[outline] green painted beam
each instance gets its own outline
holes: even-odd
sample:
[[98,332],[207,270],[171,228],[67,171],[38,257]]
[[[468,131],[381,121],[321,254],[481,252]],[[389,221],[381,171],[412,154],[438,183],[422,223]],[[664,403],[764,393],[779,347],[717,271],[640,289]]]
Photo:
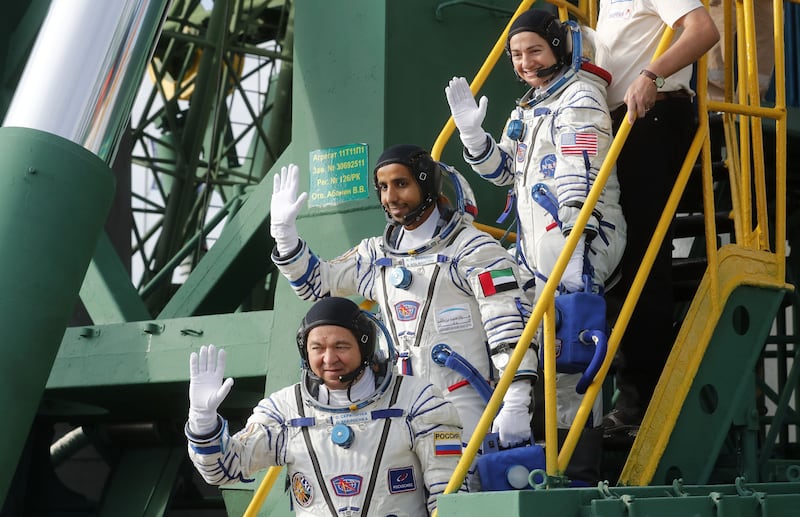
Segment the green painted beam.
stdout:
[[[192,227],[197,222],[192,220],[192,209],[198,196],[195,182],[189,179],[203,171],[198,171],[203,143],[203,136],[219,101],[218,94],[222,85],[218,84],[219,74],[225,47],[224,42],[234,9],[234,1],[228,0],[214,3],[206,32],[207,45],[200,57],[194,91],[180,134],[176,135],[179,143],[176,155],[175,175],[169,193],[170,202],[166,206],[163,225],[154,252],[156,267],[160,270],[183,245],[186,239],[185,231],[187,227]],[[164,282],[157,288],[148,293],[146,302],[149,307],[161,308],[171,295],[170,282]]]
[[[732,292],[720,317],[666,447],[653,477],[653,484],[669,483],[674,478],[681,478],[693,483],[708,483],[724,441],[740,407],[755,397],[755,384],[744,380],[751,379],[756,363],[769,332],[777,310],[784,298],[785,290],[768,289],[751,286],[740,286]],[[758,414],[751,414],[750,418],[757,422]]]
[[800,483],[778,483],[746,484],[740,479],[735,484],[717,485],[682,485],[639,487],[612,487],[602,484],[595,488],[555,488],[543,490],[531,490],[461,494],[451,494],[440,497],[438,515],[442,517],[483,517],[487,515],[497,515],[500,508],[504,517],[528,516],[545,517],[631,517],[636,516],[659,517],[691,516],[696,517],[781,517],[796,514],[800,504]]
[[117,462],[104,492],[103,497],[96,515],[100,517],[114,517],[125,515],[148,517],[159,517],[165,514],[175,479],[181,464],[186,460],[186,447],[177,446],[175,447],[134,447],[123,450],[121,457]]
[[131,282],[130,275],[125,268],[107,235],[103,233],[100,237],[91,263],[88,269],[80,291],[81,300],[95,325],[128,321],[140,321],[152,318]]
[[273,316],[270,310],[253,312],[164,320],[154,320],[86,327],[75,327],[67,329],[47,383],[47,389],[58,389],[118,386],[154,383],[188,382],[188,360],[190,352],[199,350],[200,346],[211,343],[226,349],[229,355],[226,374],[235,377],[263,377],[267,371],[266,356]]

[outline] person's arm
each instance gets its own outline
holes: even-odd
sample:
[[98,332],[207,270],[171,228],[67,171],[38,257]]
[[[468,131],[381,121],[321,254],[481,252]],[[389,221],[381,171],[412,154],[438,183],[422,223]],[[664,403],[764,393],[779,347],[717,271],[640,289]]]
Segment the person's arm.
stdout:
[[203,438],[193,435],[187,426],[185,433],[187,437],[189,457],[200,475],[209,485],[224,485],[232,483],[253,481],[256,473],[270,466],[281,466],[286,463],[287,433],[284,414],[278,404],[282,392],[278,392],[259,402],[243,429],[231,436],[226,421],[214,436]]
[[[571,233],[610,147],[613,138],[611,121],[603,89],[579,79],[563,91],[554,121],[553,143],[557,156],[554,175],[556,190],[555,195],[558,205],[557,210],[562,232],[566,239]],[[602,217],[603,200],[601,196],[583,230],[584,236],[578,242],[561,278],[562,285],[569,293],[584,290],[584,260],[586,243],[597,235]],[[550,277],[553,270],[546,268],[539,271],[546,276]]]
[[273,262],[295,292],[301,299],[315,301],[328,296],[343,296],[360,295],[373,300],[375,282],[381,280],[377,274],[378,268],[373,265],[374,259],[377,255],[377,238],[366,238],[359,245],[331,260],[324,260],[318,257],[302,239],[296,252],[289,257],[280,257],[273,252],[271,256]]
[[[520,284],[520,275],[514,258],[494,237],[469,226],[462,231],[463,238],[454,253],[454,263],[458,265],[455,274],[459,277],[453,281],[459,284],[468,284],[475,301],[478,305],[490,352],[495,352],[491,358],[502,375],[504,368],[503,350],[512,353],[523,331],[532,307]],[[536,377],[537,365],[536,355],[531,349],[517,371],[516,377],[532,379]]]
[[283,417],[272,397],[261,401],[250,418],[245,429],[230,437],[227,422],[217,415],[217,409],[233,384],[233,379],[223,380],[225,364],[225,352],[212,346],[202,346],[199,354],[192,353],[190,359],[190,404],[189,417],[184,430],[187,439],[189,456],[199,473],[208,484],[221,485],[237,482],[251,481],[254,473],[268,466],[282,464],[285,426]]
[[[613,140],[611,119],[603,90],[587,82],[578,80],[563,90],[553,124],[554,128],[552,136],[544,135],[540,138],[550,137],[556,152],[555,169],[553,175],[556,187],[557,209],[562,231],[566,237],[571,231],[595,181]],[[594,214],[587,223],[584,232],[593,237],[598,232],[600,211],[602,204],[602,200],[596,205]],[[549,270],[543,273],[549,276]]]
[[514,162],[504,147],[503,142],[508,139],[505,127],[500,143],[494,141],[493,137],[483,129],[482,125],[485,116],[488,99],[483,95],[478,103],[475,99],[465,78],[461,77],[454,77],[445,89],[446,95],[454,121],[458,129],[464,148],[463,156],[466,162],[484,179],[498,186],[510,185],[514,183],[515,171],[513,166]]
[[[456,257],[461,275],[468,280],[479,307],[490,350],[492,362],[501,375],[523,332],[531,306],[519,283],[520,277],[517,266],[512,257],[493,237],[478,231],[478,236],[468,239]],[[492,430],[498,432],[501,445],[509,447],[532,439],[530,421],[533,406],[531,384],[537,377],[538,358],[535,350],[529,347],[515,374],[515,379],[505,394],[503,406],[495,419]],[[526,342],[518,346],[528,347]]]
[[[696,61],[712,47],[719,39],[719,33],[712,19],[704,7],[698,7],[677,20],[674,25],[675,30],[682,27],[683,31],[675,42],[660,56],[646,67],[657,76],[667,77]],[[651,79],[643,75],[639,75],[628,88],[624,100],[628,107],[629,117],[635,112],[638,118],[644,117],[648,109],[654,105],[656,98],[657,88]],[[630,123],[634,121],[629,118]]]
[[[443,397],[440,390],[429,383],[415,399],[415,403],[408,411],[407,424],[413,441],[412,447],[420,462],[424,483],[428,493],[427,507],[430,514],[437,506],[437,499],[445,490],[461,456],[452,452],[454,447],[458,448],[462,443],[462,424],[455,407]],[[463,482],[460,489],[464,487]]]

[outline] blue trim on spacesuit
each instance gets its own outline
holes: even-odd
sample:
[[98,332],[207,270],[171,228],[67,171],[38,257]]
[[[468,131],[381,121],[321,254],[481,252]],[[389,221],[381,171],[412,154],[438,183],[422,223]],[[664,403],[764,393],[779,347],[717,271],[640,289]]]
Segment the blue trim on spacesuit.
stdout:
[[319,262],[318,258],[313,252],[309,252],[309,262],[305,273],[300,277],[296,280],[288,282],[294,287],[299,287],[305,284],[308,284],[308,280],[311,276]]

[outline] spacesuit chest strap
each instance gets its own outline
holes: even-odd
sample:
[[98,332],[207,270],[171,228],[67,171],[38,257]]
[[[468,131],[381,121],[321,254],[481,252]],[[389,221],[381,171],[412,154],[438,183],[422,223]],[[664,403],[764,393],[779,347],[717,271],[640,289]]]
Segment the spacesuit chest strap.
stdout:
[[312,427],[319,424],[326,425],[349,424],[391,418],[399,418],[405,416],[405,410],[398,408],[389,408],[363,412],[337,414],[326,418],[306,417],[292,418],[287,423],[287,427]]
[[[306,447],[320,488],[324,499],[332,515],[337,515],[338,512],[327,489],[327,485],[322,474],[318,457],[314,449],[310,436],[308,426],[301,427]],[[295,396],[298,412],[301,418],[305,416],[300,385],[299,383],[295,385]]]
[[[422,310],[420,311],[418,320],[416,325],[414,346],[419,346],[423,334],[422,330],[432,301],[437,278],[441,270],[441,263],[435,262],[435,266],[429,277],[427,290],[428,296],[426,296]],[[384,301],[382,306],[388,308],[393,307],[389,299],[390,294],[388,289],[386,267],[381,267],[381,278]],[[397,327],[394,315],[390,314],[388,320],[391,332],[395,340],[399,341],[398,336]],[[414,375],[410,363],[402,365],[402,370],[404,375]]]
[[[368,515],[368,511],[375,487],[382,458],[387,441],[389,431],[392,419],[387,417],[381,436],[370,476],[370,481],[365,496],[362,515]],[[398,375],[395,379],[394,387],[388,404],[389,408],[395,404],[399,393],[403,377]]]
[[[404,414],[404,410],[396,410],[391,407],[397,402],[403,376],[396,376],[393,388],[387,409],[372,412],[374,418],[378,418],[375,414],[379,414],[381,418],[385,418],[385,422],[373,465],[368,486],[365,495],[362,515],[367,515],[376,483],[377,475],[385,448],[392,418]],[[300,426],[308,453],[313,466],[317,481],[327,505],[332,515],[339,515],[327,489],[327,484],[321,471],[319,459],[311,440],[308,425]],[[295,397],[298,411],[300,418],[294,420],[314,420],[306,417],[299,382],[295,387]]]

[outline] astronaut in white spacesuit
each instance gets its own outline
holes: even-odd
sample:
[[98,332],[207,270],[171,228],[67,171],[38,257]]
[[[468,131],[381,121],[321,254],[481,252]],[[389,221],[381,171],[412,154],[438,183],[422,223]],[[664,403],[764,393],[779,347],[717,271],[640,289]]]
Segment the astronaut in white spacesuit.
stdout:
[[[314,300],[330,296],[360,295],[380,305],[382,317],[399,349],[401,374],[418,376],[436,385],[457,408],[463,425],[465,442],[471,437],[492,390],[489,386],[503,370],[523,330],[532,306],[519,285],[517,265],[510,254],[492,237],[471,225],[476,209],[470,186],[456,170],[432,159],[430,153],[417,146],[401,144],[386,149],[378,159],[374,174],[376,191],[389,221],[383,237],[368,237],[336,259],[325,261],[318,258],[298,236],[294,220],[307,193],[297,194],[297,166],[291,165],[276,176],[271,207],[271,233],[277,243],[271,257],[300,298]],[[502,445],[514,445],[531,440],[532,383],[535,379],[538,359],[535,349],[528,349],[493,424]],[[442,197],[442,182],[452,181],[454,200]]]
[[456,410],[433,385],[418,379],[395,375],[392,363],[397,357],[393,351],[382,361],[376,353],[377,321],[347,298],[329,297],[318,302],[307,312],[297,333],[297,346],[302,359],[301,382],[278,391],[258,403],[243,430],[231,436],[226,422],[216,411],[231,388],[233,379],[224,380],[225,351],[209,344],[190,356],[190,411],[185,431],[191,460],[206,482],[217,485],[249,481],[257,471],[272,466],[287,466],[293,508],[298,516],[332,516],[373,515],[426,516],[436,507],[437,496],[443,492],[461,456],[461,426]]
[[[510,25],[506,48],[518,79],[531,88],[517,101],[498,143],[482,127],[488,103],[485,95],[477,103],[464,77],[454,77],[444,90],[464,148],[464,158],[483,179],[500,186],[513,185],[518,229],[518,258],[523,276],[531,275],[540,286],[547,280],[593,184],[613,139],[612,126],[604,90],[611,80],[610,74],[583,57],[594,55],[589,29],[581,29],[573,22],[562,23],[550,13],[541,9],[531,9],[520,14]],[[602,294],[619,263],[625,246],[626,225],[619,202],[619,185],[613,170],[562,277],[558,293],[569,293],[587,290]],[[575,394],[576,374],[558,374],[558,428],[568,430],[583,396]],[[589,426],[599,427],[603,416],[598,396]],[[531,299],[537,299],[534,289]]]

